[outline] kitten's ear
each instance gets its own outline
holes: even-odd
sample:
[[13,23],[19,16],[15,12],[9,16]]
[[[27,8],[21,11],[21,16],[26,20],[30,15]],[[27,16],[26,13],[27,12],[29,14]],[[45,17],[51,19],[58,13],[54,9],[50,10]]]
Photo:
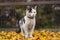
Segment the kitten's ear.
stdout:
[[37,6],[35,6],[34,9],[37,9]]

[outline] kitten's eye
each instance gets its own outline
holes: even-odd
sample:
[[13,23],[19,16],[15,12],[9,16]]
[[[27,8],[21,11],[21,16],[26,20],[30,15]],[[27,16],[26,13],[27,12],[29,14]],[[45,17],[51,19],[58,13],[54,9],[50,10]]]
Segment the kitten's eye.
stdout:
[[35,13],[35,12],[34,11],[34,13]]

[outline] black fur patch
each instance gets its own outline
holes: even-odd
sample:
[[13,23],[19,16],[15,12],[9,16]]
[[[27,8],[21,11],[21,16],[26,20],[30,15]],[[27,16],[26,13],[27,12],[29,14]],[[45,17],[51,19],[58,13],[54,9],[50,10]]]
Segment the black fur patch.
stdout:
[[32,10],[30,7],[29,12],[29,13],[33,11]]
[[23,17],[23,21],[25,24],[25,19]]
[[21,20],[21,24],[25,23],[25,19],[23,17]]

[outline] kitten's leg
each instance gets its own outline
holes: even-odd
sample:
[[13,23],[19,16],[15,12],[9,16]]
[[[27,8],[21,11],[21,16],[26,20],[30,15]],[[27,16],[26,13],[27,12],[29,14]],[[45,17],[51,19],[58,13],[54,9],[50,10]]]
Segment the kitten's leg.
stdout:
[[28,35],[28,30],[25,29],[25,36],[27,39]]
[[33,37],[33,35],[32,35],[35,27],[34,25],[30,32],[30,37]]
[[25,34],[25,38],[29,37],[28,36],[28,32],[27,28],[24,28]]
[[21,29],[22,34],[24,37],[23,27],[23,23],[22,25],[20,20],[19,23],[19,25]]
[[21,27],[21,31],[23,36],[24,36],[24,32],[23,27]]

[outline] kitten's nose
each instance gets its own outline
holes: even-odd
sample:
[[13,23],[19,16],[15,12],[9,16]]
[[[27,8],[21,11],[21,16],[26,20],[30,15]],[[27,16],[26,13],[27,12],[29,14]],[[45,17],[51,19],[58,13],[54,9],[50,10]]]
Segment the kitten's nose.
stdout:
[[34,17],[34,14],[31,16]]

